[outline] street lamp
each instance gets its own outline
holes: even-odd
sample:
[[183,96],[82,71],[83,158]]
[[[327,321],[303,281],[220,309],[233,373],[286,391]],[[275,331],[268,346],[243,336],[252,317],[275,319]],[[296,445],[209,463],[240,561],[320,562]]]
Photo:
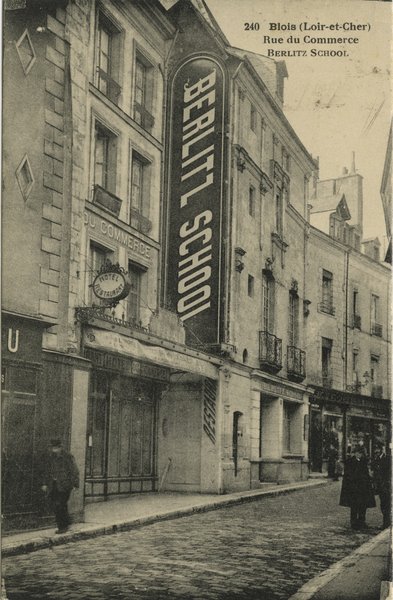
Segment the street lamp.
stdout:
[[369,383],[372,378],[368,371],[364,371],[366,372],[363,375],[364,383],[362,383],[358,380],[353,384],[349,384],[346,386],[346,390],[350,392],[359,393],[362,387],[366,387]]

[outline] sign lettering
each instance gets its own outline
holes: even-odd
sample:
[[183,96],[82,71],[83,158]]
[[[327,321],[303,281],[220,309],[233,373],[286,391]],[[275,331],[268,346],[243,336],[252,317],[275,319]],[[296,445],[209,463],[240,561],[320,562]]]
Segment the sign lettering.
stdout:
[[221,267],[221,242],[223,179],[222,174],[224,155],[224,116],[225,94],[224,72],[216,60],[206,57],[197,57],[188,60],[177,70],[172,79],[171,110],[170,154],[168,200],[169,219],[166,297],[177,313],[202,342],[215,343],[219,342],[221,307],[220,299]]

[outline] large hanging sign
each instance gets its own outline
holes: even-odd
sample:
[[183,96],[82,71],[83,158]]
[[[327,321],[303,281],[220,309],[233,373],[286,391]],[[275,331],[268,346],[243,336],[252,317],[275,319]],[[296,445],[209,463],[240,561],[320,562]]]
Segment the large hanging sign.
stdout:
[[221,264],[224,146],[225,88],[225,75],[223,69],[215,59],[205,56],[196,56],[183,63],[174,74],[171,86],[168,191],[168,230],[167,253],[166,294],[167,304],[173,308],[184,323],[190,338],[208,345],[220,342]]
[[93,291],[97,298],[104,301],[111,306],[115,306],[122,299],[128,296],[131,288],[131,283],[125,270],[117,264],[111,264],[110,262],[106,262],[102,267],[93,281],[92,286]]

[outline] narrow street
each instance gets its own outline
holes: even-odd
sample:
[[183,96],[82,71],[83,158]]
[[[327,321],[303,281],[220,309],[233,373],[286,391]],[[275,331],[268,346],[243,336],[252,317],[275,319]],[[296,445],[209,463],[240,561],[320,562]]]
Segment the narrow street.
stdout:
[[105,599],[118,600],[286,600],[307,581],[347,555],[378,532],[381,521],[379,508],[368,510],[367,517],[369,528],[363,532],[353,532],[348,526],[349,510],[338,506],[338,501],[341,482],[275,497],[266,498],[245,504],[155,524],[127,532],[74,543],[3,560],[8,600],[100,600]]

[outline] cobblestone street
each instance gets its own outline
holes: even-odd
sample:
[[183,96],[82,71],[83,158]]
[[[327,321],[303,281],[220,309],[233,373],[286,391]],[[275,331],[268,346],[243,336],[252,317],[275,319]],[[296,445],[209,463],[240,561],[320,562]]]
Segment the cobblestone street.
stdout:
[[8,600],[36,599],[73,600],[129,599],[134,600],[286,600],[307,581],[349,553],[378,532],[381,521],[379,508],[369,510],[367,514],[368,530],[354,533],[348,526],[349,510],[338,506],[340,482],[275,497],[266,498],[245,504],[155,524],[127,532],[74,543],[3,560]]

